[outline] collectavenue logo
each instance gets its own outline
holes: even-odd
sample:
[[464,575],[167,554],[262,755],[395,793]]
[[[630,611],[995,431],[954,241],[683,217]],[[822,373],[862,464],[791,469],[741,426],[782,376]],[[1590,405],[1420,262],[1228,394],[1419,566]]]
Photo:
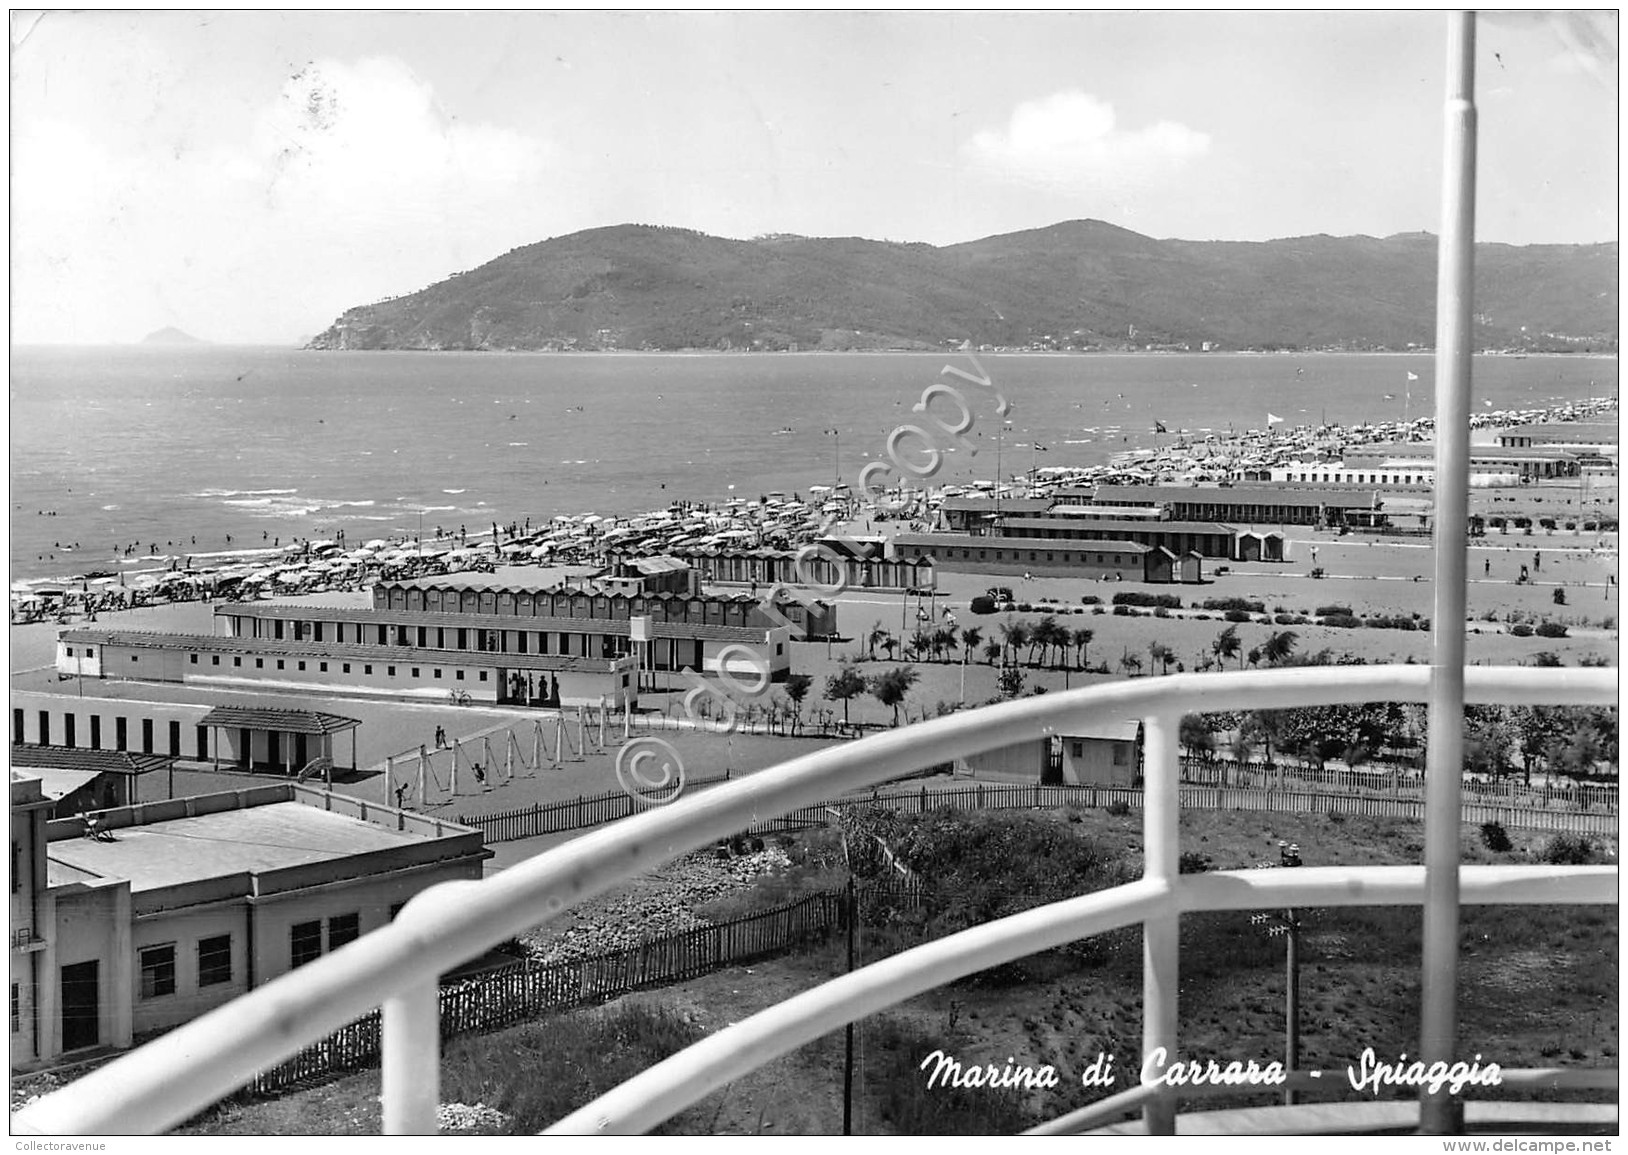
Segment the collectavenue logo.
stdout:
[[[886,438],[887,458],[871,462],[859,473],[861,490],[874,507],[894,513],[906,506],[903,477],[894,488],[898,498],[889,495],[884,480],[902,474],[925,481],[937,475],[946,460],[939,441],[924,425],[932,425],[947,443],[975,456],[979,449],[968,436],[976,420],[965,395],[957,387],[936,381],[926,387],[911,411],[923,415],[923,424],[903,423]],[[764,652],[735,641],[719,650],[715,682],[689,667],[680,674],[691,687],[684,697],[685,715],[696,729],[719,734],[732,732],[739,723],[742,707],[768,694],[773,682],[773,666]],[[837,597],[848,589],[847,561],[865,556],[864,547],[849,536],[834,531],[845,515],[833,512],[815,529],[816,540],[798,549],[792,565],[798,584],[775,583],[759,600],[757,608],[774,626],[795,629],[795,624],[780,608],[789,599],[813,611],[817,599]],[[642,738],[624,745],[615,762],[620,787],[642,805],[666,805],[678,799],[685,782],[683,761],[672,745],[659,739]],[[977,375],[947,364],[939,374],[956,378],[991,392],[996,414],[1004,418],[1013,409],[976,358],[968,356]],[[934,400],[955,406],[953,424],[930,410]],[[652,785],[643,770],[654,760],[663,776]],[[822,582],[815,559],[823,560],[833,579]]]

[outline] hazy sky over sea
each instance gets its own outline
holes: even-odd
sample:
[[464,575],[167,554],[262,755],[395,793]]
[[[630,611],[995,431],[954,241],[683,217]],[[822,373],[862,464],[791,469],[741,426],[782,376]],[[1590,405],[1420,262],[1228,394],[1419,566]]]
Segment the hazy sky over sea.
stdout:
[[[949,243],[1076,218],[1095,217],[1156,237],[1256,240],[1313,233],[1384,235],[1438,229],[1445,17],[1411,12],[1141,13],[49,13],[12,13],[12,334],[17,343],[131,341],[168,324],[220,342],[291,342],[323,330],[344,308],[407,292],[542,238],[625,221],[677,225],[735,238],[779,231]],[[1480,239],[1520,244],[1617,239],[1616,14],[1496,16],[1479,21]]]

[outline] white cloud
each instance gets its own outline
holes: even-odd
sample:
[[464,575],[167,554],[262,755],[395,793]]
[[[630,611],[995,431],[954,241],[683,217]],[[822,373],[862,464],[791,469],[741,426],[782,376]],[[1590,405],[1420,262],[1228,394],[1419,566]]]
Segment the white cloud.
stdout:
[[1164,120],[1136,130],[1119,127],[1113,105],[1081,91],[1067,91],[1018,105],[1004,131],[980,131],[963,145],[963,154],[976,167],[998,178],[1058,191],[1106,190],[1119,192],[1166,176],[1210,150],[1210,136],[1178,123]]
[[545,141],[506,128],[461,122],[437,105],[432,88],[393,58],[316,62],[285,82],[229,147],[192,147],[172,141],[95,139],[69,125],[37,118],[20,126],[13,143],[14,332],[19,340],[133,339],[164,324],[176,324],[214,340],[289,338],[316,331],[345,307],[418,287],[435,277],[491,257],[532,232],[544,206],[539,192],[553,154]]

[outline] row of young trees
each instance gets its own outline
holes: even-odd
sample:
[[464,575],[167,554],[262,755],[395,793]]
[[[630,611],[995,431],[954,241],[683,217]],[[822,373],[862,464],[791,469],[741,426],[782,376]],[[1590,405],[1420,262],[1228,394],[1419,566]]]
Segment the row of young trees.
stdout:
[[1085,668],[1089,644],[1094,640],[1094,631],[1087,628],[1069,629],[1051,615],[1036,623],[1007,622],[999,626],[999,637],[986,639],[981,628],[971,627],[961,631],[953,622],[931,630],[919,629],[901,644],[886,628],[878,624],[866,636],[867,656],[874,660],[879,648],[890,660],[899,648],[909,660],[938,660],[953,657],[959,648],[964,663],[980,655],[989,664],[1016,665],[1027,649],[1026,665],[1044,665],[1053,669],[1073,658],[1071,668]]
[[[1426,707],[1415,703],[1373,702],[1363,703],[1188,715],[1181,724],[1180,741],[1190,755],[1208,760],[1221,750],[1224,734],[1228,752],[1240,763],[1259,756],[1287,755],[1318,767],[1335,758],[1354,768],[1387,751],[1408,751],[1422,768],[1427,721]],[[1618,757],[1616,709],[1595,707],[1487,706],[1465,706],[1465,771],[1499,779],[1519,771],[1529,786],[1534,769],[1574,778],[1594,777],[1601,762],[1615,767]],[[1363,665],[1364,659],[1348,655],[1336,657],[1326,649],[1310,655],[1294,655],[1295,634],[1286,630],[1272,635],[1259,658],[1274,666]],[[1236,657],[1236,639],[1231,627],[1217,639],[1217,657]]]

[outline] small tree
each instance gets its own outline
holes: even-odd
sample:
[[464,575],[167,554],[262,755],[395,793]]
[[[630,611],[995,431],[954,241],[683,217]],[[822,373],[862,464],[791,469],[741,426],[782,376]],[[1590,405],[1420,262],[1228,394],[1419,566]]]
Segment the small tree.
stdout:
[[911,667],[896,667],[872,678],[868,686],[869,692],[882,704],[893,709],[893,725],[897,727],[899,708],[919,677],[918,671]]
[[883,645],[885,641],[891,638],[890,632],[878,622],[867,635],[867,643],[868,657],[874,661],[877,645]]
[[987,663],[992,666],[1003,656],[1004,648],[1001,642],[992,639],[984,644],[983,653]]
[[852,667],[844,665],[839,672],[828,677],[824,694],[827,700],[842,702],[845,726],[849,724],[849,700],[866,691],[866,682],[862,675]]
[[803,704],[811,685],[812,678],[805,674],[791,674],[784,685],[784,691],[792,709],[794,721],[793,726],[794,732],[801,727],[801,714]]
[[1004,699],[1012,699],[1021,695],[1024,687],[1024,677],[1020,669],[1015,666],[1004,666],[997,677],[997,689],[1000,696]]
[[1214,640],[1210,646],[1219,664],[1228,658],[1238,657],[1241,669],[1244,661],[1241,656],[1242,646],[1235,625],[1228,625]]

